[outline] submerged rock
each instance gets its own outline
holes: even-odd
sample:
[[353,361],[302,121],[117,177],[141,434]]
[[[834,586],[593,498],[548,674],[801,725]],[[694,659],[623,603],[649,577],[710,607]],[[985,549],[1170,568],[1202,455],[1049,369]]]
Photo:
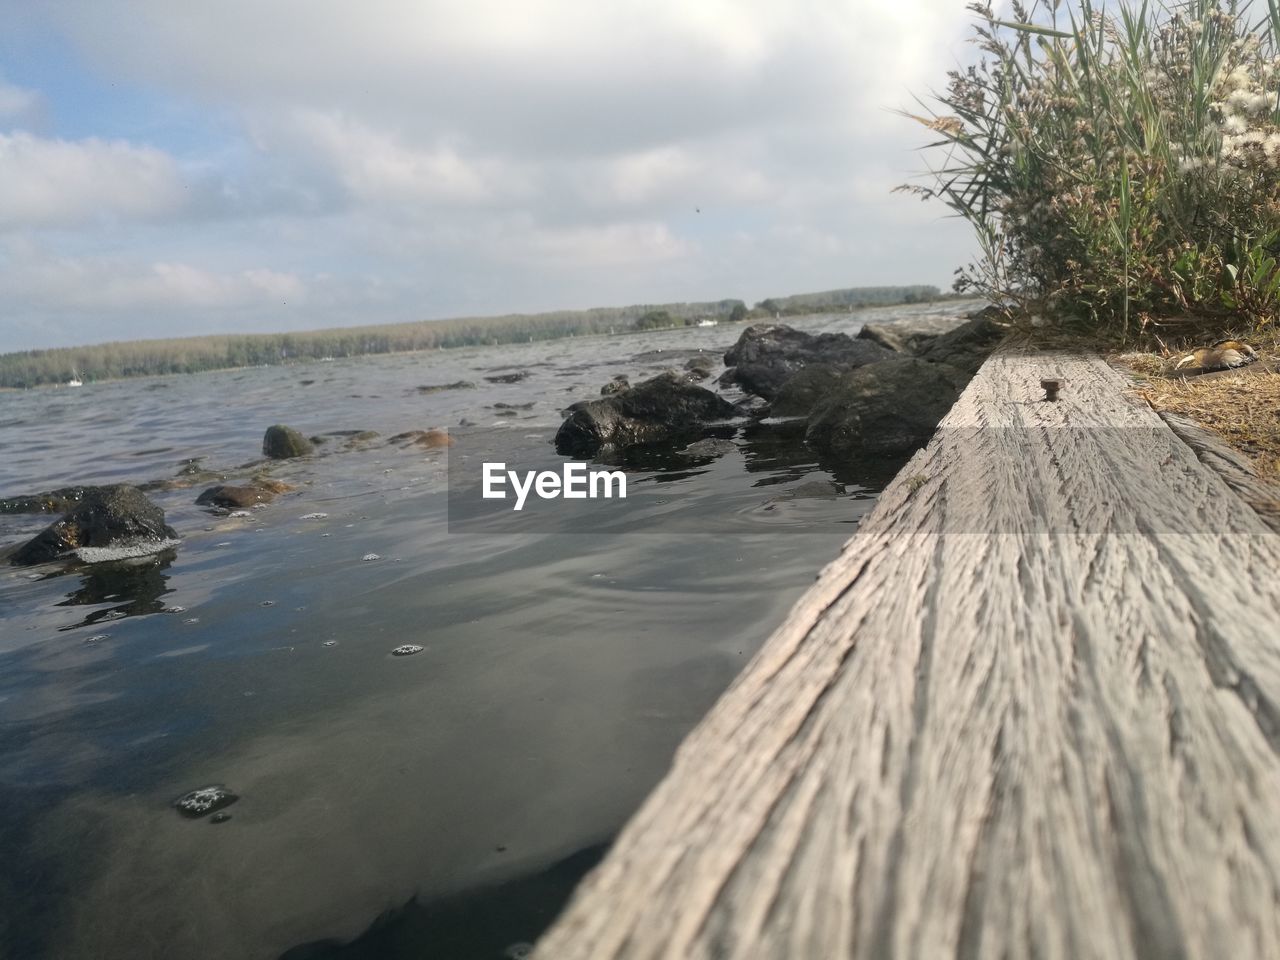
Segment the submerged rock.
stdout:
[[917,358],[897,357],[845,373],[833,384],[829,398],[812,411],[805,436],[806,443],[837,456],[848,457],[857,454],[900,454],[912,451],[927,441],[970,379],[969,374],[947,364],[927,362]]
[[84,488],[81,499],[61,518],[18,549],[11,558],[12,564],[27,565],[48,562],[61,558],[74,551],[87,548],[98,551],[101,559],[110,559],[112,554],[122,550],[129,555],[141,555],[177,541],[177,533],[166,524],[164,512],[134,486],[121,484],[108,486]]
[[851,370],[895,356],[892,352],[868,340],[859,340],[840,333],[811,334],[783,325],[754,325],[744,330],[738,341],[724,356],[724,361],[730,368],[721,378],[720,383],[736,383],[748,391],[769,399],[775,398],[785,382],[798,372],[813,364],[821,363],[843,370]]
[[646,381],[616,395],[573,405],[571,413],[558,430],[555,439],[557,453],[569,456],[591,456],[604,447],[623,447],[668,441],[700,432],[703,423],[735,417],[737,411],[728,401],[707,389],[683,382],[669,374]]
[[88,486],[73,486],[40,493],[0,499],[0,514],[25,513],[64,513],[83,498],[86,491],[96,489]]
[[684,455],[692,457],[701,457],[705,458],[716,457],[735,451],[738,447],[732,440],[712,437],[691,443],[679,452]]
[[529,377],[530,373],[526,370],[490,375],[483,378],[490,383],[498,383],[507,384],[519,382]]
[[206,489],[194,500],[197,505],[242,509],[272,500],[276,494],[268,489],[252,485],[218,485]]
[[427,449],[445,448],[453,445],[454,441],[446,430],[435,428],[427,430],[418,430],[408,431],[392,436],[388,442],[402,446],[415,446]]
[[445,391],[463,389],[472,389],[476,386],[473,382],[467,381],[458,381],[453,383],[443,384],[439,384],[421,385],[416,388],[420,394],[432,394]]
[[277,424],[268,428],[263,439],[262,451],[265,456],[274,459],[289,459],[307,455],[313,452],[313,445],[302,433],[288,426]]
[[193,819],[197,819],[231,805],[238,801],[239,797],[220,784],[214,784],[191,791],[175,800],[173,805],[182,815]]

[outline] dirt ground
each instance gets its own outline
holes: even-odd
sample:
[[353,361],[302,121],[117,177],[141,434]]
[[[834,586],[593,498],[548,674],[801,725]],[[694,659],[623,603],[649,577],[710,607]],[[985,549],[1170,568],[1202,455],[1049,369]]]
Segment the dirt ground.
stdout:
[[1274,483],[1280,482],[1280,342],[1251,340],[1260,357],[1258,361],[1234,370],[1187,375],[1173,369],[1179,358],[1176,353],[1166,357],[1156,353],[1124,353],[1112,355],[1112,359],[1133,370],[1140,381],[1135,391],[1156,410],[1178,413],[1191,419],[1217,434],[1230,446],[1246,455],[1262,478]]

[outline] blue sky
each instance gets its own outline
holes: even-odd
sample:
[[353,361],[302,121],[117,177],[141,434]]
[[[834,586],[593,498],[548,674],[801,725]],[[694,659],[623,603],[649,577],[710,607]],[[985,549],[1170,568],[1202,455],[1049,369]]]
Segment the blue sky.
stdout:
[[767,0],[633,0],[506,2],[231,0],[198,6],[161,0],[0,1],[0,351],[155,336],[275,330],[629,303],[767,296],[852,285],[927,282],[943,286],[973,251],[966,229],[940,209],[888,191],[921,167],[919,132],[891,110],[944,83],[946,70],[971,54],[960,0],[817,0],[798,6]]

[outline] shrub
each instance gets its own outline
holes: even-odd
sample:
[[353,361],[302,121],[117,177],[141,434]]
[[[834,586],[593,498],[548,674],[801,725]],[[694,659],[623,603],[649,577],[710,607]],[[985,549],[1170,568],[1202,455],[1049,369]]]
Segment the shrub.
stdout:
[[922,184],[899,188],[943,201],[974,226],[982,253],[979,261],[957,272],[956,290],[972,290],[1007,305],[1126,337],[1153,324],[1189,334],[1203,329],[1259,329],[1280,318],[1280,0],[1265,0],[1266,10],[1251,18],[1253,4],[1205,0],[1171,3],[1124,0],[1111,13],[1089,1],[1036,0],[1029,6],[1014,0],[1012,21],[999,20],[987,4],[971,4],[981,57],[977,65],[949,73],[949,85],[925,117],[908,113],[937,133],[946,158]]

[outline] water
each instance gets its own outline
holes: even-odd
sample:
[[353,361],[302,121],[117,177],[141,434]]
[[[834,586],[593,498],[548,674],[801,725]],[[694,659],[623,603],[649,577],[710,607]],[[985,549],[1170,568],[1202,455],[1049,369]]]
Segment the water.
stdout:
[[[192,502],[209,481],[151,493],[184,540],[163,554],[76,569],[0,567],[0,957],[145,958],[499,957],[535,939],[669,764],[673,751],[852,532],[898,464],[821,464],[781,426],[748,434],[731,427],[735,448],[717,459],[691,462],[663,449],[630,459],[628,501],[591,504],[579,521],[502,520],[488,533],[459,533],[447,523],[447,473],[493,458],[528,470],[561,462],[549,445],[567,403],[593,395],[617,372],[637,379],[701,349],[720,355],[741,329],[727,326],[222,372],[0,394],[0,494],[9,496],[73,484],[170,479],[191,463],[234,480],[248,476],[266,426],[282,421],[311,434],[453,428],[457,444],[449,452],[332,437],[314,458],[272,466],[271,475],[297,488],[244,517],[215,516]],[[171,803],[186,792],[217,783],[238,796],[221,822],[180,816]],[[864,319],[947,311],[934,305],[802,319],[797,327],[852,330]],[[0,547],[35,533],[49,516],[0,516]],[[458,381],[478,386],[423,394],[417,386]],[[512,384],[483,378],[523,369],[530,376]],[[410,656],[391,653],[406,643],[424,648]]]

